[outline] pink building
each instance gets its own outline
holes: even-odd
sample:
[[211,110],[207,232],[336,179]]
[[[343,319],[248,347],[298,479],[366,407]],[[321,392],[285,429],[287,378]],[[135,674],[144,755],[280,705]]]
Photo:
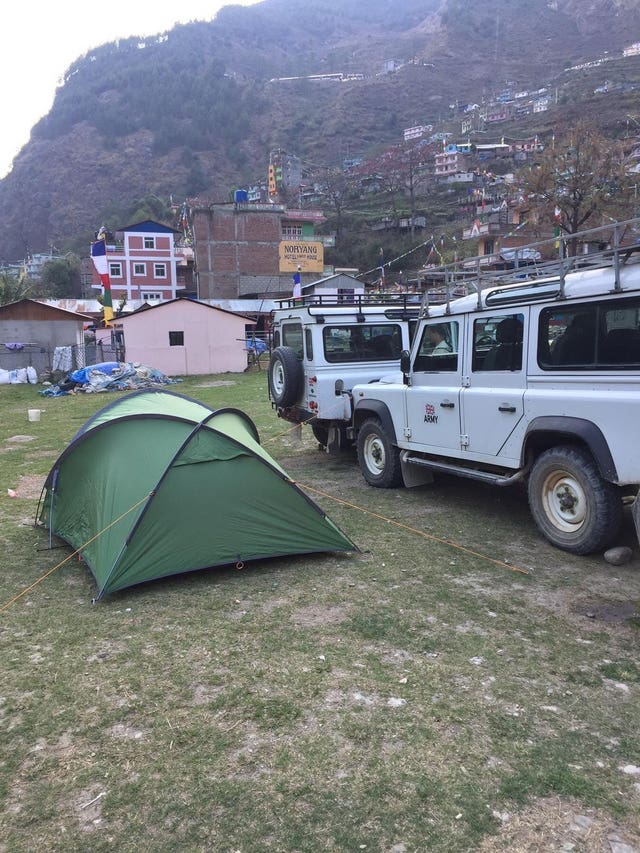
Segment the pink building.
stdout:
[[144,306],[131,314],[114,319],[112,328],[97,331],[97,337],[111,337],[119,350],[119,361],[138,362],[157,369],[169,376],[179,376],[243,371],[247,368],[246,336],[255,323],[241,315],[220,309],[195,300],[180,298],[160,304]]
[[[189,288],[191,270],[193,263],[193,250],[188,247],[176,247],[176,236],[181,233],[168,226],[149,219],[117,230],[113,240],[109,234],[106,242],[107,258],[113,303],[123,299],[153,301],[174,299]],[[94,269],[91,287],[98,291],[102,290],[98,275]]]

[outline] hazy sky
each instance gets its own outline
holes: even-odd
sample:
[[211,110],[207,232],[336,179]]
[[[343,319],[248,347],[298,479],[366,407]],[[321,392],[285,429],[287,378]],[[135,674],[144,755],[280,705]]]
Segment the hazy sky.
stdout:
[[8,0],[3,6],[0,21],[0,67],[2,74],[0,88],[0,179],[6,175],[14,158],[29,139],[31,129],[51,108],[58,83],[69,66],[79,57],[91,49],[110,41],[135,35],[148,36],[170,29],[175,23],[212,19],[221,7],[229,5],[251,5],[259,0],[135,0],[110,0],[103,4],[77,0]]

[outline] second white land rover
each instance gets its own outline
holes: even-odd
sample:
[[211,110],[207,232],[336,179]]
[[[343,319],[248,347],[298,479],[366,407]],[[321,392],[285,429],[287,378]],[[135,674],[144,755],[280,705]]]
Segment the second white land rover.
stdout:
[[315,298],[285,301],[272,315],[272,348],[269,369],[269,395],[278,416],[292,423],[309,424],[318,442],[329,451],[341,450],[350,443],[346,429],[351,423],[351,390],[354,385],[378,380],[394,371],[399,374],[401,352],[409,348],[419,312],[420,304],[401,297],[384,302],[367,300],[356,296],[350,302]]

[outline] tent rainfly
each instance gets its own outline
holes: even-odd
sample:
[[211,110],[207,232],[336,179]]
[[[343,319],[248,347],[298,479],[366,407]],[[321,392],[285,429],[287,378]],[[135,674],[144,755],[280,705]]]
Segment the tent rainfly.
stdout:
[[92,416],[77,433],[48,474],[38,510],[38,519],[54,534],[77,549],[95,577],[99,597],[145,581],[195,570],[284,555],[359,550],[314,502],[305,495],[260,445],[257,431],[249,416],[236,409],[214,410],[197,401],[163,390],[144,390],[121,397]]

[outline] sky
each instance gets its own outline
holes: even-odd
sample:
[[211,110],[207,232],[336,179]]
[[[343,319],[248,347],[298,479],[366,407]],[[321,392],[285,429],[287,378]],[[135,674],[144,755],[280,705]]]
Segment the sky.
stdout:
[[8,173],[13,159],[29,140],[31,129],[51,108],[59,81],[72,63],[91,49],[108,42],[132,36],[149,36],[171,29],[174,24],[198,20],[212,20],[221,7],[229,5],[253,5],[257,0],[166,0],[110,0],[105,4],[95,4],[82,0],[60,0],[56,3],[45,0],[10,0],[3,5],[0,32],[0,70],[3,83],[0,87],[0,179]]

